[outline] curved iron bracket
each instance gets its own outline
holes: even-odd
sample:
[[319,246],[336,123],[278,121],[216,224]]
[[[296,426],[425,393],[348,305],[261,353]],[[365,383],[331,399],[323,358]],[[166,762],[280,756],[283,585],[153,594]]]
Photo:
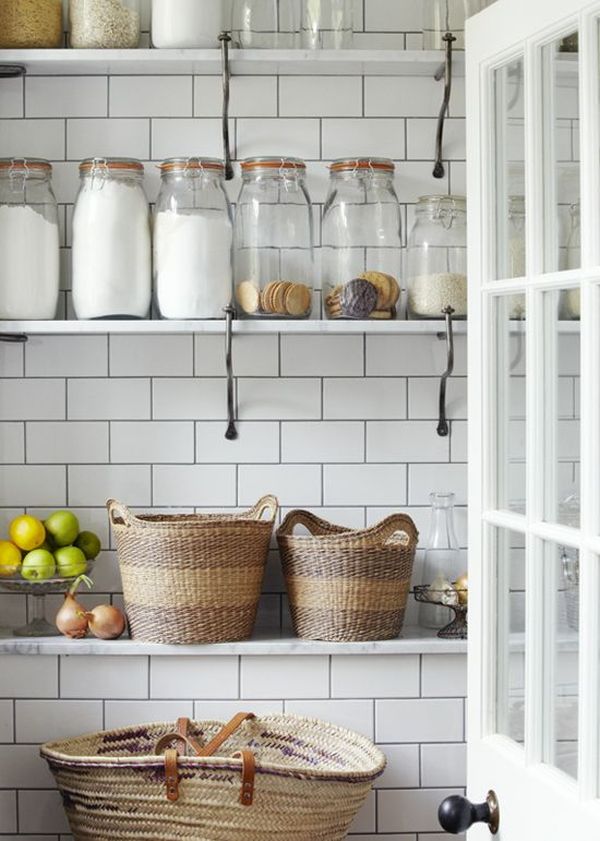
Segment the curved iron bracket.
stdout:
[[[439,420],[437,428],[437,432],[440,437],[447,437],[449,434],[449,425],[447,420],[446,401],[447,382],[452,375],[454,370],[454,340],[453,321],[452,317],[455,311],[452,307],[448,307],[443,310],[446,321],[446,331],[445,335],[447,350],[447,367],[441,378],[440,384],[439,401]],[[440,334],[439,338],[444,338],[443,334]]]
[[26,67],[22,65],[14,64],[0,64],[0,78],[15,78],[22,77],[26,75]]
[[445,122],[448,115],[448,110],[452,91],[453,73],[453,43],[458,39],[450,32],[446,32],[442,39],[445,43],[445,62],[435,74],[435,78],[438,82],[443,78],[445,81],[443,102],[439,113],[436,137],[436,141],[435,160],[433,172],[433,177],[440,179],[444,177],[445,173],[445,168],[443,162],[443,142]]
[[26,334],[14,333],[0,333],[0,343],[13,343],[11,344],[19,343],[23,344],[28,342],[29,338]]
[[234,176],[231,154],[231,146],[229,128],[230,81],[231,77],[229,53],[229,49],[232,38],[229,32],[225,31],[220,33],[219,38],[221,45],[221,54],[223,87],[222,120],[223,154],[225,165],[225,179],[228,181],[233,180]]
[[235,408],[234,381],[232,353],[233,329],[233,321],[236,315],[235,309],[231,304],[225,308],[226,320],[226,344],[225,351],[227,382],[227,402],[228,424],[225,436],[226,439],[232,441],[238,439],[238,432],[236,427]]

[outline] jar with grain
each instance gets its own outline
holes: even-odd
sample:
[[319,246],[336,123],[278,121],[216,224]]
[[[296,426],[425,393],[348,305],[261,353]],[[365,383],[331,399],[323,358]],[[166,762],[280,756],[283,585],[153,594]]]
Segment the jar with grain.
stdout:
[[80,166],[81,183],[74,210],[72,251],[73,271],[73,302],[76,315],[78,319],[130,319],[147,317],[151,302],[151,235],[148,203],[143,188],[144,170],[142,164],[134,159],[86,159]]
[[242,162],[242,186],[237,204],[234,231],[234,259],[237,306],[244,317],[307,318],[311,315],[314,274],[314,243],[312,206],[305,183],[306,165],[301,159],[281,157],[250,158]]
[[222,0],[152,0],[152,43],[155,48],[217,48],[219,44],[219,34],[225,27],[224,7]]
[[70,42],[72,48],[110,49],[129,49],[138,47],[141,27],[140,0],[69,0]]
[[416,218],[408,241],[407,264],[408,310],[409,318],[442,319],[445,309],[452,307],[454,318],[465,318],[467,314],[467,251],[466,198],[457,196],[426,196],[420,198],[416,208]]
[[43,48],[57,48],[63,45],[63,21],[62,0],[0,0],[0,49]]
[[57,204],[51,184],[52,167],[47,161],[36,159],[0,159],[0,319],[15,320],[47,320],[55,317],[59,293],[59,229]]
[[161,165],[161,187],[156,206],[153,243],[156,298],[160,315],[168,319],[224,319],[224,308],[231,303],[232,289],[232,216],[231,207],[224,185],[224,165],[222,161],[210,158],[178,158],[164,161]]

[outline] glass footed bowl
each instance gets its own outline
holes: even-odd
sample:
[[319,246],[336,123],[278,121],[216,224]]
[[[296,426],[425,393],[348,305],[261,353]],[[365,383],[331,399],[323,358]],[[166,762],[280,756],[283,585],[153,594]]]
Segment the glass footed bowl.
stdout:
[[[0,589],[13,593],[32,596],[31,619],[27,624],[12,631],[13,635],[19,637],[35,637],[58,636],[61,634],[56,627],[45,619],[45,596],[66,593],[78,576],[70,577],[54,577],[38,581],[29,581],[18,574],[13,576],[0,579]],[[94,561],[90,560],[87,565],[84,575],[90,575],[94,565]]]

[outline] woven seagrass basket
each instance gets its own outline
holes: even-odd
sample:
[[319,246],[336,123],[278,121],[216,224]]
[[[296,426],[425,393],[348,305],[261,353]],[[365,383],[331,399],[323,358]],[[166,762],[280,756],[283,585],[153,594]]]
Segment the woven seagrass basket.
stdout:
[[[227,726],[215,721],[165,723],[140,725],[47,744],[40,749],[55,777],[75,841],[114,841],[118,839],[148,839],[152,841],[278,841],[284,837],[293,841],[341,841],[372,786],[385,767],[385,755],[367,739],[358,734],[318,720],[286,715],[260,717],[240,712]],[[185,755],[186,746],[193,755]]]
[[[295,633],[300,637],[308,639],[338,641],[382,640],[397,637],[402,628],[418,537],[418,532],[411,518],[403,514],[394,514],[369,529],[358,531],[332,524],[307,511],[297,510],[287,515],[277,533]],[[293,534],[296,526],[304,526],[309,535]]]
[[114,500],[106,502],[115,536],[126,610],[132,637],[146,643],[187,644],[245,640],[252,635],[274,520],[279,506],[274,496],[264,496],[249,512],[233,515],[135,515],[124,505]]

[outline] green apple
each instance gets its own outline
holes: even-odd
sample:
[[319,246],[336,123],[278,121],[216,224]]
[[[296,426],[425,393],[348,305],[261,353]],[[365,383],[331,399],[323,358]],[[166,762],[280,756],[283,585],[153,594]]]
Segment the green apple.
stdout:
[[23,560],[21,568],[21,573],[22,577],[30,581],[41,581],[49,579],[55,574],[56,568],[55,558],[50,552],[44,549],[37,549],[28,553]]
[[101,542],[97,535],[89,531],[84,531],[79,534],[74,544],[77,548],[81,549],[88,560],[92,560],[97,557],[101,550]]
[[44,524],[47,532],[58,547],[68,546],[74,543],[79,533],[79,522],[76,516],[72,512],[63,510],[59,510],[51,514],[46,520]]
[[75,578],[85,573],[87,569],[87,559],[82,550],[74,546],[67,546],[57,549],[54,553],[54,557],[56,561],[58,575],[64,578]]

